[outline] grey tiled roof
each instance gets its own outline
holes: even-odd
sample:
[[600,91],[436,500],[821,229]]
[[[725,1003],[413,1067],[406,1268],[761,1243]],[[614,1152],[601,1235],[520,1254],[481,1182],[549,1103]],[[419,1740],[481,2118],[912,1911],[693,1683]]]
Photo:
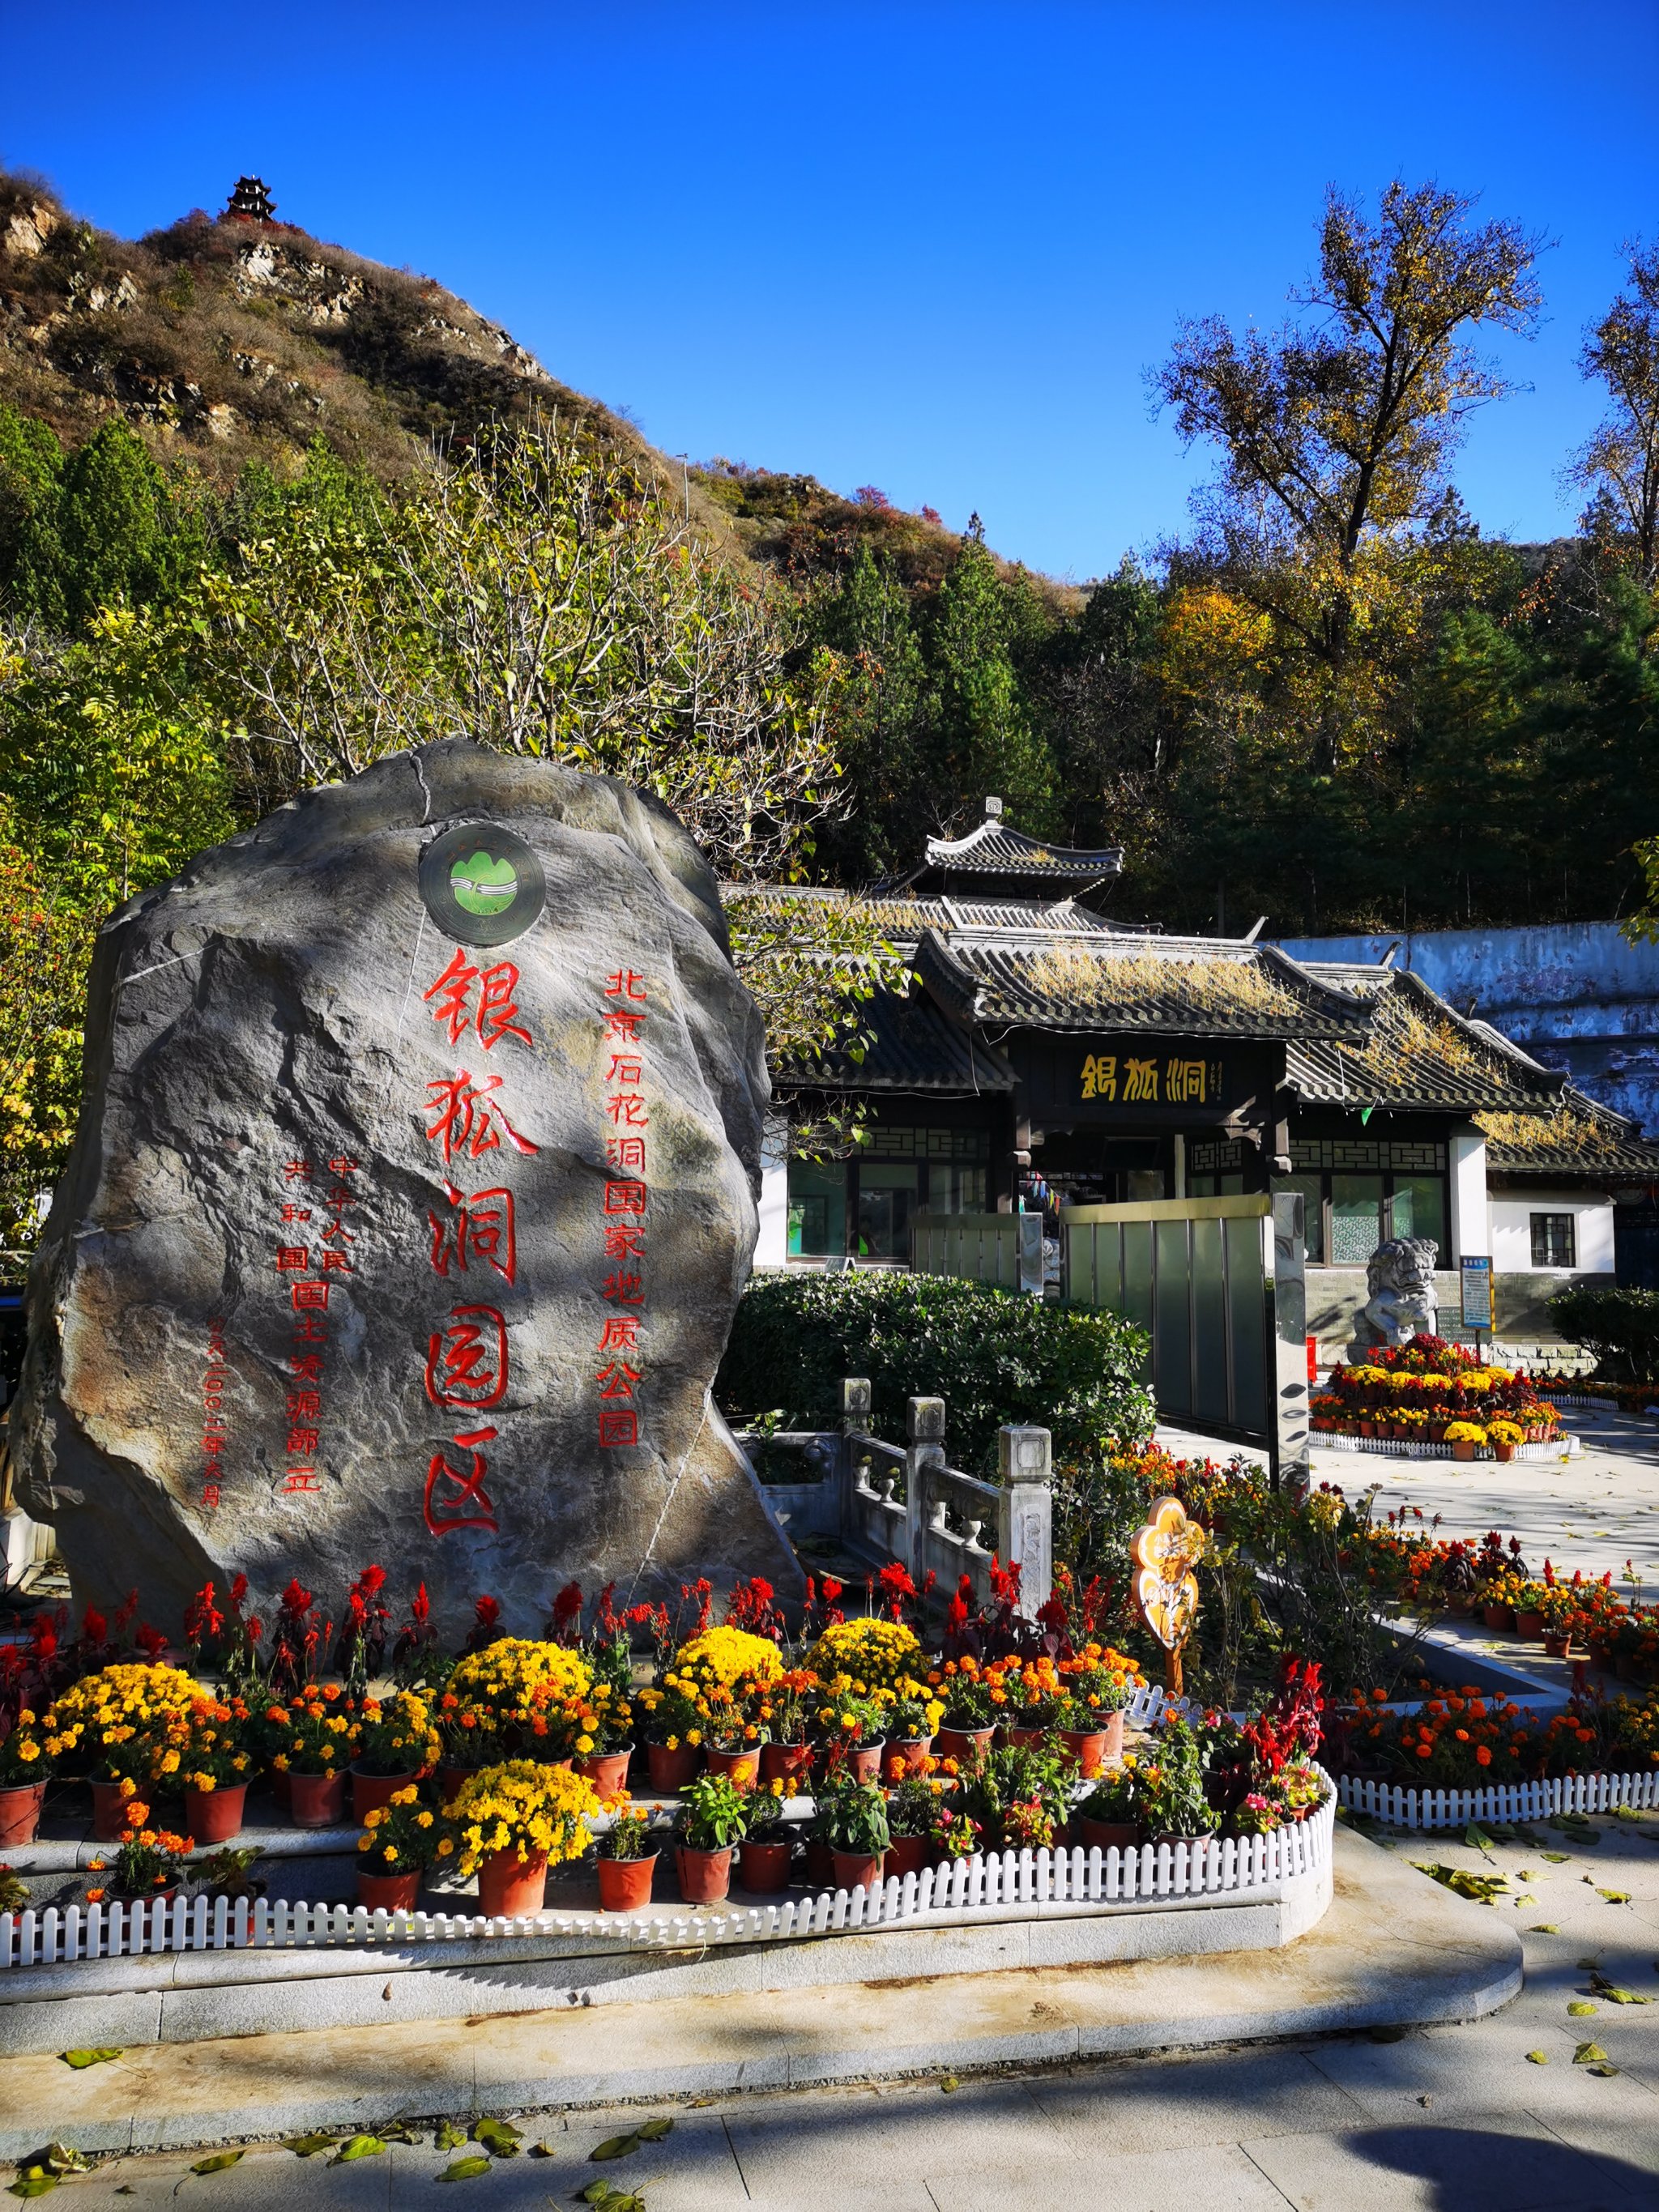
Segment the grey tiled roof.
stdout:
[[1368,1041],[1297,1041],[1287,1048],[1286,1080],[1306,1103],[1471,1113],[1479,1109],[1552,1112],[1561,1102],[1567,1079],[1543,1066],[1487,1024],[1466,1021],[1413,974],[1366,964],[1307,963],[1305,971],[1367,1000],[1374,1019]]
[[1028,876],[1060,881],[1091,882],[1121,872],[1122,848],[1076,848],[1043,843],[998,818],[988,818],[959,841],[928,837],[925,847],[927,866],[952,873]]
[[1002,1056],[970,1030],[957,1025],[917,987],[905,998],[882,992],[859,1010],[861,1021],[872,1036],[862,1059],[855,1063],[846,1052],[834,1051],[820,1060],[774,1069],[774,1085],[778,1089],[843,1090],[852,1091],[921,1091],[967,1095],[1011,1090],[1014,1073]]
[[1659,1182],[1659,1146],[1644,1140],[1635,1122],[1569,1085],[1552,1111],[1529,1114],[1486,1112],[1475,1116],[1486,1134],[1488,1171],[1579,1181]]
[[1050,932],[1036,941],[1006,933],[957,931],[947,939],[930,933],[921,942],[915,964],[928,988],[958,1020],[1072,1033],[1122,1032],[1259,1039],[1365,1037],[1370,1019],[1367,1005],[1341,988],[1316,979],[1272,947],[1213,939],[1169,939]]

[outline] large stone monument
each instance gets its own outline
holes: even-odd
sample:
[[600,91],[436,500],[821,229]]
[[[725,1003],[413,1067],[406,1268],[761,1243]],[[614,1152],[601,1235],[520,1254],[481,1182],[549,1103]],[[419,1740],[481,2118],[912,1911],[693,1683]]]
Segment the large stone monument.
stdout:
[[792,1554],[713,1406],[708,1390],[751,1260],[766,1077],[760,1017],[731,965],[715,880],[688,833],[662,805],[611,780],[445,741],[305,795],[119,911],[101,933],[91,979],[83,1119],[30,1278],[30,1352],[10,1428],[23,1504],[54,1528],[79,1595],[112,1601],[137,1585],[150,1618],[172,1626],[193,1588],[245,1571],[263,1607],[294,1573],[331,1604],[366,1563],[386,1567],[399,1595],[422,1580],[451,1629],[489,1591],[517,1632],[535,1632],[558,1583],[617,1582],[618,1600],[676,1594],[682,1577],[766,1574],[787,1596],[799,1580]]

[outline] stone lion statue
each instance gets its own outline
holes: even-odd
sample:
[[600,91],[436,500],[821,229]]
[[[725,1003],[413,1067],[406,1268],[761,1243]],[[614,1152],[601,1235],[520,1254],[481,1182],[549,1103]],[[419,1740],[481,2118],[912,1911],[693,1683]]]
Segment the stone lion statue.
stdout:
[[1409,1342],[1415,1335],[1437,1334],[1437,1301],[1434,1277],[1438,1249],[1433,1239],[1406,1237],[1389,1240],[1381,1244],[1367,1261],[1368,1300],[1360,1316],[1383,1345],[1395,1346]]

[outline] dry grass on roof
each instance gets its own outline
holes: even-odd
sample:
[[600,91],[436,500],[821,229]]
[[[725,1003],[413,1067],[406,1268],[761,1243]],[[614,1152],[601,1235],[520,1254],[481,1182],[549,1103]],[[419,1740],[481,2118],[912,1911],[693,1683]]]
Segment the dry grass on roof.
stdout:
[[1537,1155],[1557,1154],[1567,1158],[1616,1158],[1625,1139],[1620,1132],[1596,1117],[1586,1115],[1567,1104],[1551,1113],[1528,1114],[1511,1111],[1480,1111],[1472,1117],[1491,1143],[1505,1150]]
[[1416,1006],[1395,998],[1364,1048],[1341,1047],[1356,1064],[1384,1082],[1407,1081],[1415,1065],[1430,1060],[1472,1081],[1479,1080],[1500,1089],[1517,1080],[1522,1071],[1498,1049],[1483,1045],[1443,1014],[1431,1020]]
[[1290,1018],[1306,1012],[1301,1001],[1255,959],[1159,956],[1060,946],[1036,955],[1027,969],[1031,982],[1044,992],[1090,1003],[1126,1006],[1173,1000],[1188,1007],[1218,1012],[1236,1012]]

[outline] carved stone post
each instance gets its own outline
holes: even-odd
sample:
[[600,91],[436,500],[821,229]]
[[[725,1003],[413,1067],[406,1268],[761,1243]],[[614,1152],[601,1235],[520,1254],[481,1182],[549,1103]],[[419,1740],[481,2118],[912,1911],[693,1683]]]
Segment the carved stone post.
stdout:
[[872,1392],[869,1378],[843,1378],[841,1386],[841,1418],[842,1440],[837,1474],[839,1528],[844,1537],[857,1526],[852,1496],[857,1482],[858,1436],[868,1432],[872,1413]]
[[945,1406],[942,1397],[910,1397],[907,1407],[906,1497],[907,1556],[905,1565],[919,1588],[923,1574],[924,1535],[930,1504],[926,1471],[945,1466]]
[[1030,1620],[1052,1593],[1053,1548],[1052,1450],[1050,1432],[1043,1427],[1009,1425],[998,1431],[1000,1486],[999,1551],[1005,1565],[1019,1565],[1021,1579],[1018,1612]]

